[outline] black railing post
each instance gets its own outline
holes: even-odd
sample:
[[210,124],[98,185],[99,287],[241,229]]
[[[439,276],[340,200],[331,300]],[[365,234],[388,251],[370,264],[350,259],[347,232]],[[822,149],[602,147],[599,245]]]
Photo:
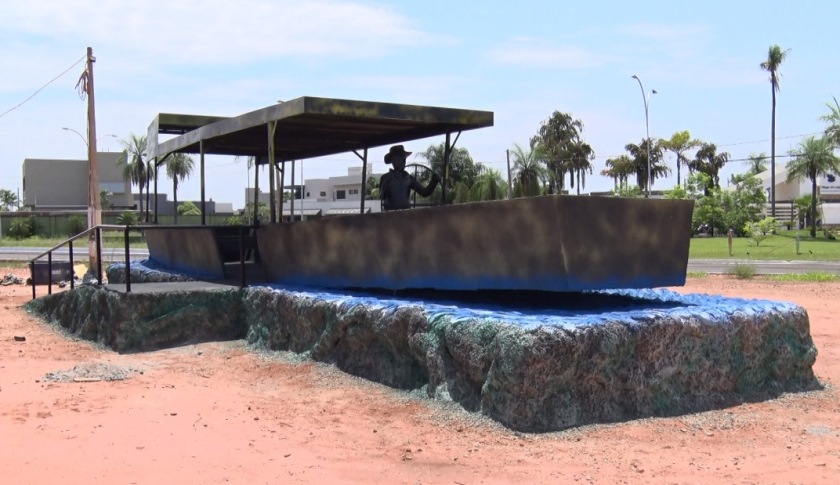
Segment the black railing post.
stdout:
[[97,226],[95,233],[96,238],[97,266],[97,273],[98,285],[102,286],[102,258],[101,235],[101,227]]
[[70,289],[74,289],[75,274],[73,262],[74,257],[73,252],[73,242],[71,239],[68,244],[69,246],[69,257],[70,273],[71,277],[70,282]]
[[34,261],[30,261],[29,265],[30,273],[30,279],[32,287],[32,300],[36,299],[35,277],[35,273],[34,269],[35,267],[35,263]]
[[52,252],[51,250],[48,254],[48,295],[51,294],[52,284]]
[[239,228],[239,237],[240,259],[240,287],[244,289],[246,285],[245,268],[245,251],[244,246],[243,229],[241,225]]
[[130,261],[130,258],[129,226],[125,226],[124,232],[125,246],[125,263],[126,293],[130,293],[131,289]]

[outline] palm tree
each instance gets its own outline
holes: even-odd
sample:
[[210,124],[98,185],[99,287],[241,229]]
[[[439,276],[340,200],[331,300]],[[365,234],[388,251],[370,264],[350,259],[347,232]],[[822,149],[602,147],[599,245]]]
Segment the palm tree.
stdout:
[[469,192],[469,201],[476,201],[499,200],[507,198],[507,186],[506,182],[498,170],[488,167],[480,166],[478,175],[475,182]]
[[547,171],[542,161],[541,150],[539,144],[530,150],[524,148],[515,143],[511,152],[513,158],[515,177],[520,195],[525,197],[541,195],[543,183],[547,180]]
[[131,185],[137,185],[139,190],[140,211],[142,210],[144,183],[147,184],[147,168],[145,163],[142,158],[146,148],[146,136],[139,136],[131,133],[128,139],[120,141],[124,149],[117,162],[123,166],[123,179],[129,181]]
[[768,157],[763,151],[759,153],[751,153],[748,157],[748,161],[747,159],[744,163],[749,167],[747,172],[751,175],[756,175],[763,172],[767,170],[766,161]]
[[[592,174],[593,170],[591,160],[595,155],[594,151],[590,145],[578,140],[568,147],[571,158],[569,162],[570,174],[570,187],[576,188],[576,194],[579,195],[581,187],[585,185],[586,172]],[[575,186],[575,175],[577,178],[577,186]]]
[[652,144],[649,151],[651,159],[650,168],[651,186],[656,179],[670,175],[670,169],[662,161],[663,156],[662,147],[658,140],[654,143],[651,139],[644,138],[640,144],[628,144],[624,147],[631,155],[633,163],[633,171],[636,175],[637,183],[638,187],[647,187],[648,160],[648,143]]
[[817,178],[823,174],[840,172],[840,160],[833,154],[834,142],[828,137],[817,138],[812,136],[801,142],[796,153],[790,153],[794,157],[787,165],[787,182],[806,177],[811,180],[812,188],[811,213],[811,236],[816,238]]
[[768,72],[770,76],[772,99],[771,132],[771,162],[770,166],[771,176],[771,192],[770,197],[771,201],[771,217],[775,217],[775,144],[776,94],[779,90],[779,75],[778,70],[790,50],[782,50],[778,45],[774,44],[769,47],[767,59],[760,64],[760,68]]
[[684,130],[673,134],[669,140],[661,140],[661,146],[666,150],[670,151],[676,155],[677,181],[677,185],[681,185],[681,166],[684,165],[688,166],[690,160],[685,156],[685,152],[701,145],[700,140],[692,139],[689,130]]
[[698,151],[694,160],[690,162],[691,168],[695,171],[703,173],[710,177],[711,186],[706,188],[706,195],[711,194],[711,189],[720,187],[720,180],[719,173],[721,168],[729,161],[730,155],[728,152],[716,153],[717,148],[715,144],[711,143],[704,143]]
[[[177,197],[177,190],[179,181],[184,182],[191,174],[194,167],[194,161],[189,155],[182,153],[173,153],[168,157],[166,164],[166,170],[167,174],[173,181],[173,199],[174,207],[178,208]],[[176,209],[174,222],[177,226],[178,214]]]
[[831,139],[836,147],[840,147],[840,104],[837,99],[833,97],[834,103],[834,107],[829,103],[826,104],[830,111],[828,115],[821,116],[821,119],[830,125],[825,129],[825,135]]
[[632,158],[626,155],[620,155],[619,157],[607,159],[605,163],[608,168],[601,171],[601,175],[607,176],[614,179],[616,189],[626,189],[629,176],[635,173],[634,162]]

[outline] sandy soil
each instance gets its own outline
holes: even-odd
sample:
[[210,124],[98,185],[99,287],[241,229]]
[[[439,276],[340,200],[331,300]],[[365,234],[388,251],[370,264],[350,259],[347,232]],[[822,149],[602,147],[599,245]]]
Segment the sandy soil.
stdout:
[[[0,287],[0,481],[11,484],[40,483],[408,483],[478,484],[488,483],[840,483],[840,405],[835,388],[840,379],[840,284],[745,282],[721,277],[691,279],[683,291],[795,301],[808,310],[819,355],[815,368],[826,389],[689,416],[586,427],[559,433],[532,435],[511,432],[487,420],[442,404],[412,399],[402,393],[346,375],[327,366],[251,354],[241,341],[196,345],[149,353],[120,355],[65,336],[25,314],[20,307],[31,295],[28,287]],[[100,381],[91,369],[123,371],[129,380]]]

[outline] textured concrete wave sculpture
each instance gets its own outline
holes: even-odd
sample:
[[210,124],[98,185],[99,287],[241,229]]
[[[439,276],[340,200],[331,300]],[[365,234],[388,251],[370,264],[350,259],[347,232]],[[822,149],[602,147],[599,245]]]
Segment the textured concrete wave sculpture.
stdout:
[[683,296],[666,290],[630,290],[557,296],[536,292],[467,292],[451,295],[452,301],[441,301],[434,292],[397,297],[339,292],[258,288],[148,294],[127,294],[87,287],[42,297],[29,303],[27,309],[76,333],[121,351],[144,350],[210,339],[246,337],[251,344],[263,349],[292,351],[386,385],[460,403],[465,409],[482,413],[516,430],[548,431],[592,423],[677,414],[719,407],[743,400],[769,398],[783,392],[815,388],[818,384],[811,369],[816,357],[806,310],[793,304],[702,295]]

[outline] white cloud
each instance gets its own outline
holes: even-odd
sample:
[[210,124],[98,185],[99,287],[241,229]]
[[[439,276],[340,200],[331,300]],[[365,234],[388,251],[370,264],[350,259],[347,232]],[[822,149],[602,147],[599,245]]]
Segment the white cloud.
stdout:
[[431,37],[414,26],[410,19],[388,7],[351,1],[333,0],[278,1],[241,0],[234,2],[223,0],[181,0],[177,2],[153,0],[143,2],[83,0],[74,2],[8,2],[0,9],[7,35],[13,32],[41,40],[84,42],[94,47],[121,51],[131,61],[159,64],[197,65],[236,64],[287,57],[322,58],[360,58],[380,56],[398,48],[434,42]]
[[490,60],[502,64],[544,68],[563,69],[582,69],[600,66],[610,61],[609,57],[590,50],[578,47],[546,45],[534,40],[522,38],[518,38],[510,44],[498,47],[489,51],[486,55]]

